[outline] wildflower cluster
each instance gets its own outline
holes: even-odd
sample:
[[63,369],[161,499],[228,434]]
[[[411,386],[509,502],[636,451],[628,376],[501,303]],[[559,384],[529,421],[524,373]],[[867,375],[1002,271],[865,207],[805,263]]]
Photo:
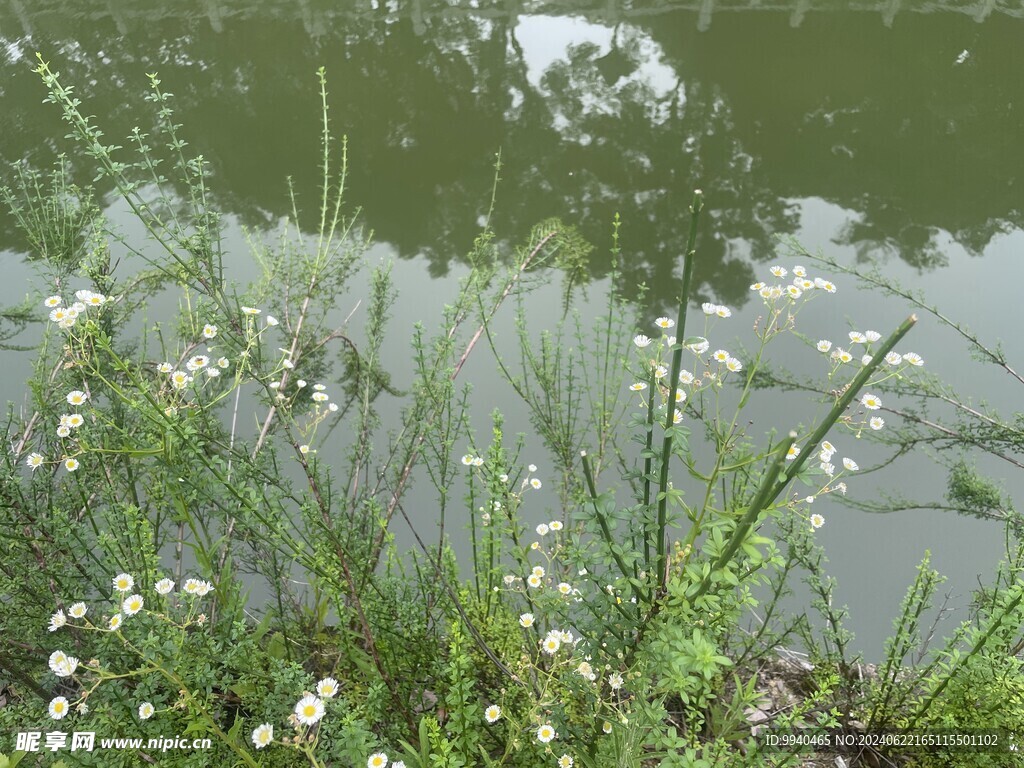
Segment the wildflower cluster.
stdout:
[[[110,578],[114,596],[109,614],[102,614],[96,622],[89,619],[90,606],[81,601],[73,603],[67,610],[59,609],[50,617],[48,631],[55,632],[62,629],[93,632],[116,636],[126,648],[141,655],[132,642],[123,635],[127,620],[142,614],[159,623],[183,632],[193,625],[205,624],[205,614],[196,613],[200,604],[194,599],[204,597],[214,590],[213,584],[205,580],[191,578],[187,580],[176,598],[172,594],[175,584],[171,579],[165,577],[156,582],[155,589],[160,610],[148,608],[143,594],[134,592],[135,580],[131,574],[123,572]],[[49,669],[55,676],[77,682],[82,686],[74,708],[81,716],[88,713],[88,700],[104,681],[120,679],[125,676],[104,667],[99,660],[92,660],[79,672],[80,660],[59,649],[52,652],[48,660]],[[60,720],[70,712],[71,703],[66,696],[57,696],[49,702],[48,711],[51,718]],[[157,712],[152,703],[145,701],[138,705],[137,713],[140,720],[147,720]],[[168,612],[182,597],[189,598],[184,615],[175,620]],[[159,673],[159,667],[151,667],[147,670],[154,674]]]
[[44,300],[44,306],[50,310],[49,315],[50,321],[58,325],[61,329],[68,330],[75,326],[80,316],[84,315],[88,309],[99,308],[112,300],[105,295],[84,289],[76,291],[74,303],[66,304],[60,295],[52,295]]

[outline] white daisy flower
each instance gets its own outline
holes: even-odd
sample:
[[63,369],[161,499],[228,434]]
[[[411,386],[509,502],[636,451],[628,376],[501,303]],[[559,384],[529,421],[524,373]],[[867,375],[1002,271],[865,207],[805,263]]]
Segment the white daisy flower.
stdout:
[[872,417],[869,421],[869,425],[872,430],[881,430],[885,424],[884,419],[877,417]]
[[[307,695],[300,699],[293,710],[296,717],[301,724],[309,726],[314,725],[323,717],[325,710],[323,702],[315,696],[311,695]],[[384,762],[379,765],[386,765],[386,757]]]
[[729,371],[733,372],[737,372],[741,371],[743,367],[740,361],[735,358],[729,357],[726,361],[726,366]]
[[74,458],[65,458],[64,465],[65,469],[69,472],[74,472],[79,468],[80,464],[78,460]]
[[52,719],[57,720],[62,719],[68,713],[69,703],[67,699],[62,696],[58,696],[50,701],[48,708],[49,714]]
[[488,723],[494,723],[501,717],[501,710],[499,706],[492,704],[485,709],[484,716]]
[[534,615],[531,613],[524,613],[520,615],[519,620],[520,625],[525,628],[528,628],[532,626],[534,622]]
[[877,332],[872,330],[865,331],[865,336],[868,342],[871,343],[875,342],[881,339],[881,334]]
[[798,265],[793,268],[792,272],[796,276],[802,278],[806,277],[806,269],[802,266]]
[[[79,660],[75,657],[67,656],[58,651],[54,655],[60,654],[60,658],[56,661],[50,664],[51,669],[57,677],[69,677],[73,675],[79,664]],[[51,660],[54,658],[51,654]]]
[[192,377],[185,372],[181,371],[174,371],[171,375],[172,386],[176,389],[180,390],[185,389],[192,380]]
[[[526,580],[529,587],[534,588],[539,588],[542,583],[540,577],[534,574],[529,575]],[[534,544],[538,544],[536,541]]]
[[256,749],[260,749],[265,747],[272,743],[273,739],[274,728],[272,724],[268,723],[264,723],[254,729],[251,735],[251,739]]
[[554,634],[550,633],[541,641],[542,649],[547,655],[554,655],[559,650],[561,643],[560,638]]
[[257,308],[242,306],[241,309],[242,313],[246,315],[253,316],[260,314],[261,310]]
[[206,324],[203,328],[202,334],[204,338],[211,339],[217,336],[218,330],[217,326],[210,324]]
[[174,588],[174,581],[168,578],[164,578],[155,583],[155,591],[161,595],[168,595]]
[[189,371],[194,372],[203,368],[209,364],[209,357],[205,355],[197,355],[190,358],[186,363],[186,367]]
[[557,585],[558,592],[563,595],[568,595],[572,593],[573,589],[571,585],[565,582],[562,582]]
[[787,286],[786,291],[790,298],[797,299],[801,297],[803,292],[798,286],[794,285]]
[[648,385],[643,382],[637,382],[630,385],[630,390],[635,391],[642,391],[646,389]]
[[654,370],[654,376],[659,379],[663,378],[667,375],[668,371],[666,367],[662,365],[657,365]]
[[82,405],[88,400],[88,396],[84,391],[74,390],[66,395],[66,402],[71,405]]
[[44,458],[41,454],[34,452],[29,454],[26,459],[26,463],[33,471],[43,464]]
[[724,349],[719,349],[712,354],[712,358],[718,362],[726,362],[730,358],[730,354]]
[[793,460],[800,455],[800,448],[795,444],[789,447],[787,454],[786,460]]
[[44,301],[44,305],[48,308],[52,308],[59,307],[62,302],[62,297],[57,295],[48,297]]
[[62,425],[57,428],[56,433],[61,438],[68,437],[70,434],[70,429],[67,425]]
[[325,393],[321,391],[314,391],[312,395],[313,401],[318,402],[324,402],[328,400],[329,396]]
[[706,339],[702,339],[695,343],[688,345],[688,349],[698,355],[704,354],[709,348],[709,343]]
[[648,346],[652,343],[651,339],[645,335],[639,334],[633,338],[633,344],[639,348],[644,348]]
[[717,305],[715,309],[715,313],[718,317],[723,318],[727,318],[731,317],[732,313],[730,309],[723,305]]
[[903,361],[917,367],[923,366],[924,362],[922,357],[915,353],[912,352],[903,354]]
[[766,284],[763,282],[756,282],[750,286],[750,290],[755,291],[760,291],[766,287]]
[[787,271],[785,268],[776,265],[771,267],[770,271],[774,276],[779,277],[784,277],[787,275]]
[[474,458],[472,463],[474,467],[481,467],[484,463],[484,459],[478,456]]
[[849,458],[843,457],[842,462],[846,470],[851,471],[855,471],[859,470],[859,467],[855,461]]
[[267,326],[273,327],[279,325],[279,321],[273,315],[268,315],[265,321]]
[[388,762],[388,756],[382,752],[371,754],[368,759],[367,764],[367,768],[385,768]]
[[705,315],[713,315],[716,313],[717,305],[709,302],[702,303],[702,310]]
[[836,286],[832,283],[830,281],[824,280],[822,285],[820,287],[827,292],[832,294],[836,293]]
[[70,606],[68,613],[71,618],[79,619],[84,617],[89,609],[84,602],[76,602]]
[[848,352],[840,348],[836,351],[835,356],[841,363],[848,363],[852,361],[852,355]]
[[694,381],[694,377],[693,373],[687,370],[681,370],[679,376],[679,382],[685,384],[690,384]]
[[549,532],[549,528],[547,524],[541,523],[536,527],[536,531],[538,535],[543,536]]
[[880,408],[882,404],[880,399],[875,395],[867,392],[861,399],[861,404],[866,408],[870,410],[876,410]]
[[122,618],[121,614],[114,614],[110,619],[108,623],[108,628],[113,631],[118,629],[122,623]]
[[856,331],[852,331],[848,333],[850,341],[854,344],[861,343],[865,343],[867,340],[865,335]]
[[536,736],[538,741],[542,743],[548,743],[554,739],[556,734],[554,728],[549,724],[543,724],[537,729]]
[[157,370],[162,373],[170,373],[173,369],[173,365],[169,362],[162,362],[157,366]]
[[670,329],[675,325],[675,321],[674,321],[667,317],[660,317],[656,319],[655,323],[659,328],[666,329]]
[[835,474],[835,469],[834,465],[828,462],[821,462],[820,467],[830,478]]
[[317,682],[316,693],[322,698],[332,698],[337,694],[338,688],[338,681],[332,677],[327,677]]
[[893,351],[886,354],[885,358],[885,362],[890,365],[899,365],[903,359],[901,355]]
[[220,370],[216,368],[208,368],[205,372],[208,378],[216,378],[220,376]]
[[617,690],[621,689],[624,683],[624,680],[621,674],[617,672],[615,672],[610,675],[608,679],[609,687],[613,690]]
[[143,702],[138,709],[138,715],[140,720],[146,720],[152,717],[155,711],[153,704],[149,702]]
[[66,425],[71,428],[75,429],[81,426],[84,422],[84,418],[79,414],[75,413],[67,416]]
[[131,616],[137,614],[143,607],[144,601],[141,595],[133,594],[125,599],[122,604],[122,610],[125,615]]
[[133,577],[126,573],[120,573],[112,579],[113,588],[120,592],[127,592],[131,590],[135,583]]
[[813,528],[816,529],[821,528],[824,524],[825,521],[822,515],[815,513],[810,516],[810,522]]
[[67,624],[67,619],[63,610],[59,610],[50,617],[48,631],[53,632]]
[[531,478],[529,482],[530,486],[534,489],[539,490],[542,486],[542,482],[537,478]]

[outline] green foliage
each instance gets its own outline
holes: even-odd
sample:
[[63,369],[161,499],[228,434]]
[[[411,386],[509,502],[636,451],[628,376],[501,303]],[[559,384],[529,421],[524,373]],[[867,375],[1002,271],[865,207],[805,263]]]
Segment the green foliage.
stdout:
[[[856,400],[894,377],[921,388],[933,384],[885,358],[915,322],[911,316],[887,338],[864,339],[869,359],[851,373],[842,353],[828,358],[817,419],[779,436],[752,434],[744,412],[774,340],[795,334],[803,306],[835,290],[825,278],[756,288],[765,303],[753,353],[712,352],[711,339],[731,311],[706,303],[699,336],[688,319],[703,194],[695,193],[676,319],[657,318],[655,338],[635,333],[638,308],[618,295],[619,220],[612,231],[613,270],[604,313],[594,322],[571,302],[592,248],[570,224],[546,219],[512,249],[486,223],[467,253],[471,269],[433,330],[419,324],[411,334],[412,379],[396,382],[383,356],[391,311],[398,299],[387,263],[368,271],[361,329],[334,315],[338,299],[366,269],[367,237],[344,199],[348,146],[331,138],[325,73],[320,70],[322,182],[318,211],[293,213],[275,242],[249,235],[260,279],[240,287],[225,276],[221,214],[209,205],[206,161],[191,156],[169,94],[152,75],[146,101],[155,114],[153,135],[134,130],[122,146],[112,142],[43,60],[36,70],[84,156],[115,189],[147,232],[146,243],[128,242],[99,214],[87,191],[68,187],[63,159],[49,181],[23,167],[3,196],[39,257],[49,318],[30,387],[32,414],[6,423],[10,449],[0,457],[0,634],[0,670],[11,685],[0,723],[9,730],[47,726],[47,710],[105,735],[178,733],[212,740],[209,752],[174,756],[174,765],[395,765],[443,767],[792,765],[760,751],[749,718],[766,697],[764,671],[785,638],[802,635],[810,659],[802,669],[800,697],[773,712],[771,727],[817,733],[864,712],[874,725],[969,727],[1005,704],[1007,726],[1022,718],[1020,550],[978,600],[976,615],[928,662],[906,672],[940,578],[924,560],[904,603],[882,672],[871,685],[853,682],[849,634],[813,530],[825,522],[811,507],[816,499],[845,491],[855,461],[833,467],[831,437],[871,430],[875,400]],[[490,441],[477,443],[468,417],[471,392],[457,380],[469,356],[484,337],[549,453],[544,470],[524,460],[501,412],[492,413]],[[1001,491],[963,462],[951,474],[950,501],[994,514],[1013,510]],[[564,276],[564,314],[556,328],[534,332],[522,297],[549,283],[555,270]],[[182,298],[180,315],[132,336],[125,330],[159,285],[175,286]],[[802,568],[822,625],[803,614],[777,629],[779,600]],[[406,494],[414,479],[429,481],[441,510],[436,540],[427,540]],[[499,355],[494,320],[508,298],[516,302],[517,364]],[[472,556],[464,572],[450,545],[448,514],[465,499]],[[82,764],[131,765],[147,757],[142,749],[83,758]],[[109,256],[118,243],[149,270],[125,278]],[[396,514],[407,523],[419,551],[396,552],[391,525]],[[539,525],[536,489],[554,489],[558,508]],[[744,634],[743,622],[758,609],[765,617],[757,633]],[[28,322],[36,305],[7,314],[13,323]],[[986,706],[970,710],[967,697],[980,690]],[[344,436],[341,451],[326,449],[333,431]],[[259,604],[246,591],[256,583],[266,595]]]

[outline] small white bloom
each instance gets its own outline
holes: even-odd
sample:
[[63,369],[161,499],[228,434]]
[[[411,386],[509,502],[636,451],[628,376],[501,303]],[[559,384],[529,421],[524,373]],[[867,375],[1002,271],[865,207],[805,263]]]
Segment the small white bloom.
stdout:
[[861,359],[861,363],[865,366],[869,364],[872,358],[872,355],[868,354],[864,354]]
[[635,336],[633,340],[634,345],[640,348],[644,348],[650,345],[652,340],[645,335],[641,334]]
[[[295,707],[294,712],[298,720],[301,724],[309,726],[313,725],[323,717],[325,709],[322,701],[314,695],[307,695],[298,701]],[[386,757],[384,762],[379,765],[386,765]]]
[[501,710],[499,706],[495,705],[490,705],[485,710],[484,716],[488,723],[494,723],[500,718]]
[[44,305],[48,308],[54,308],[60,306],[62,302],[62,298],[58,295],[53,295],[44,300]]
[[33,471],[43,464],[44,458],[41,454],[33,452],[29,454],[26,459],[26,463]]
[[89,396],[84,391],[74,390],[66,395],[66,402],[71,405],[80,405],[86,402]]
[[537,740],[542,743],[549,743],[555,736],[555,729],[549,724],[542,724],[537,730]]
[[66,625],[67,619],[63,610],[59,610],[50,616],[48,631],[52,632]]
[[842,460],[843,466],[849,471],[855,471],[859,470],[859,467],[855,461],[849,458],[844,457]]
[[890,365],[899,365],[902,361],[902,356],[895,352],[888,352],[885,357],[885,362]]
[[675,321],[674,321],[667,317],[660,317],[656,319],[655,323],[659,328],[666,329],[670,329],[675,325]]
[[824,519],[822,515],[815,513],[810,516],[810,521],[813,528],[816,529],[821,528],[824,524]]
[[172,363],[166,362],[162,362],[157,366],[157,370],[162,373],[170,373],[173,369]]
[[542,486],[542,482],[537,478],[532,478],[529,482],[530,486],[534,489],[539,490]]
[[802,278],[806,277],[806,270],[803,266],[797,265],[792,270],[794,275],[798,277]]
[[679,382],[685,384],[690,384],[694,381],[694,377],[693,373],[687,370],[681,370],[679,376]]
[[865,331],[865,336],[868,342],[872,343],[877,341],[881,339],[881,334],[877,332],[872,330]]
[[52,719],[58,720],[63,718],[67,714],[69,707],[69,703],[67,699],[61,695],[51,700],[48,707],[49,714]]
[[155,713],[155,709],[152,703],[148,702],[143,702],[138,709],[138,715],[140,720],[147,720]]
[[127,592],[131,590],[134,585],[134,580],[132,576],[126,573],[120,573],[112,579],[113,588],[120,592]]
[[793,460],[800,455],[800,448],[795,444],[789,447],[787,454],[786,460]]
[[835,469],[834,465],[828,462],[821,462],[819,466],[830,478],[835,474]]
[[724,363],[730,358],[730,354],[724,349],[719,349],[712,354],[712,358],[718,362]]
[[726,361],[726,366],[729,371],[733,372],[737,372],[741,371],[743,367],[740,361],[735,358],[729,357]]
[[279,321],[275,317],[271,315],[267,315],[265,322],[267,326],[273,327],[279,325]]
[[327,677],[317,682],[316,691],[319,696],[323,698],[332,698],[337,694],[338,688],[338,681],[332,677]]
[[884,419],[877,417],[872,417],[869,421],[870,428],[877,431],[882,429],[884,425]]
[[137,594],[133,594],[125,599],[122,604],[122,610],[125,615],[131,616],[136,614],[143,608],[144,602],[142,596]]
[[861,399],[861,404],[866,408],[870,410],[876,410],[880,408],[882,404],[880,399],[874,394],[866,393]]
[[631,384],[629,388],[633,391],[642,391],[646,389],[648,385],[643,382],[636,382]]
[[56,431],[57,435],[62,438],[70,436],[70,429],[67,425],[63,425],[58,427]]
[[785,268],[776,265],[771,267],[770,271],[774,276],[779,277],[784,277],[787,275],[787,271]]
[[730,309],[723,305],[717,305],[715,308],[715,313],[718,317],[723,318],[727,318],[731,317],[732,313]]
[[272,724],[268,723],[263,723],[252,731],[251,739],[256,749],[260,749],[269,745],[273,740],[273,735],[274,729]]
[[538,535],[543,536],[549,532],[549,528],[547,524],[541,523],[536,527],[536,531]]
[[76,602],[70,606],[68,613],[69,613],[70,617],[77,619],[83,618],[86,614],[88,609],[87,605],[83,602]]
[[531,613],[524,613],[520,615],[519,620],[520,625],[525,628],[528,628],[532,626],[534,622],[534,615]]
[[122,621],[122,617],[120,613],[115,614],[109,619],[108,626],[111,631],[117,630],[121,625]]
[[328,400],[329,396],[325,393],[321,391],[315,391],[312,395],[313,401],[318,402],[324,402]]
[[865,335],[859,332],[855,331],[851,331],[848,335],[850,340],[854,344],[861,343],[865,343],[867,340]]
[[241,309],[242,313],[246,315],[252,316],[260,314],[261,310],[257,308],[242,306]]
[[388,756],[382,752],[375,753],[370,756],[367,762],[367,768],[385,768],[388,762]]
[[705,315],[715,315],[717,307],[714,303],[706,302],[702,304],[702,310]]
[[155,583],[155,589],[158,594],[163,595],[169,594],[174,588],[174,582],[168,578],[164,578]]
[[217,326],[210,324],[206,324],[203,328],[202,334],[204,338],[209,339],[216,337],[218,330]]
[[912,352],[903,354],[903,361],[917,367],[923,366],[924,362],[922,357],[915,353]]

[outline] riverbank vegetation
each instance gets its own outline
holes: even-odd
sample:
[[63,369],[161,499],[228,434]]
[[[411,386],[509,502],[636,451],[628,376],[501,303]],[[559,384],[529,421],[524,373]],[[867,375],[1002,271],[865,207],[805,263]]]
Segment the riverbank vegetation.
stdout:
[[[801,309],[844,290],[839,268],[801,252],[765,269],[750,291],[764,307],[753,329],[732,328],[730,307],[694,300],[691,274],[707,229],[700,190],[692,198],[675,315],[652,318],[617,292],[612,274],[600,323],[584,323],[575,304],[590,246],[566,222],[543,221],[527,233],[495,233],[486,216],[455,301],[440,307],[413,330],[388,325],[397,297],[388,264],[367,264],[368,237],[344,195],[347,146],[331,135],[325,74],[321,71],[322,196],[314,207],[293,197],[293,215],[274,238],[250,237],[260,277],[242,286],[224,265],[224,218],[207,204],[209,168],[190,148],[157,76],[148,77],[153,128],[111,142],[71,88],[41,59],[36,72],[69,128],[69,152],[114,186],[142,234],[117,231],[88,191],[70,186],[61,164],[51,176],[20,167],[2,193],[32,248],[40,276],[37,301],[6,316],[11,323],[44,322],[26,412],[9,411],[2,481],[0,587],[0,673],[8,681],[1,713],[8,764],[36,765],[26,733],[93,732],[98,736],[209,738],[210,748],[159,754],[148,748],[58,752],[65,765],[411,766],[669,766],[882,764],[1011,766],[1005,731],[1024,721],[1022,551],[1008,501],[964,462],[951,491],[965,508],[1006,511],[1007,557],[977,596],[971,616],[942,644],[927,626],[941,578],[925,558],[909,588],[883,663],[867,666],[854,655],[814,531],[829,522],[814,503],[835,496],[862,501],[856,437],[895,434],[916,450],[890,400],[938,387],[913,347],[914,314],[896,328],[805,328]],[[754,432],[744,410],[776,370],[768,365],[782,345],[820,365],[801,422]],[[466,361],[490,349],[508,385],[524,402],[547,455],[529,456],[498,408],[487,425],[470,423]],[[1000,733],[997,747],[836,748],[834,738],[883,733]],[[533,287],[563,281],[563,320],[556,328],[534,328],[521,300]],[[409,336],[412,379],[393,378],[383,343],[393,333]],[[177,317],[147,317],[150,299],[171,290],[181,298]],[[813,597],[804,612],[783,611],[782,599],[803,581]],[[559,501],[551,519],[533,526],[542,487]],[[399,552],[391,528],[400,521],[412,531],[417,549]],[[500,313],[516,314],[514,345],[494,332]],[[615,266],[623,259],[617,220],[608,234]],[[490,206],[500,197],[500,160]],[[430,496],[437,516],[418,514]]]

